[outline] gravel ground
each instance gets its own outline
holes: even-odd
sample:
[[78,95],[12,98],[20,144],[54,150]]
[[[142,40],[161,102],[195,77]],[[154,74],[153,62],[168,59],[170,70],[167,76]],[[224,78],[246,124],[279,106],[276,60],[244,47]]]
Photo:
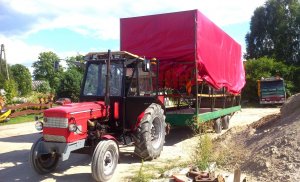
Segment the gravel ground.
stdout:
[[[32,143],[36,141],[41,135],[35,131],[33,122],[30,123],[4,126],[0,126],[0,181],[92,181],[90,164],[91,160],[91,157],[87,155],[77,154],[72,154],[68,160],[60,163],[55,173],[44,175],[37,175],[29,166],[28,159],[29,153]],[[196,144],[195,137],[192,137],[192,131],[188,128],[176,128],[171,130],[171,133],[166,138],[166,142],[162,153],[160,157],[150,162],[145,162],[145,164],[156,165],[166,165],[171,160],[181,160],[183,161],[190,160],[191,148]],[[133,147],[121,147],[121,158],[114,175],[111,181],[128,181],[128,178],[134,174],[140,167],[141,163],[140,159],[133,154]],[[231,127],[236,126],[246,125],[258,120],[266,115],[279,113],[279,108],[248,108],[236,113],[231,119],[230,122]]]

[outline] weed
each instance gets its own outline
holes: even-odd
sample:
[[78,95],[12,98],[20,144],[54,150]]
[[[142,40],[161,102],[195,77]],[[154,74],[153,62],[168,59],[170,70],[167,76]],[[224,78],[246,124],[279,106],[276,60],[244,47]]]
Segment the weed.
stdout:
[[143,167],[144,167],[144,163],[142,160],[141,166],[137,174],[134,176],[133,177],[131,180],[133,182],[147,182],[154,178],[153,174],[145,173]]
[[213,144],[211,139],[207,134],[203,134],[205,135],[199,136],[199,140],[193,155],[192,156],[194,160],[195,164],[200,170],[204,170],[208,168],[209,162],[210,162],[214,160],[213,153]]

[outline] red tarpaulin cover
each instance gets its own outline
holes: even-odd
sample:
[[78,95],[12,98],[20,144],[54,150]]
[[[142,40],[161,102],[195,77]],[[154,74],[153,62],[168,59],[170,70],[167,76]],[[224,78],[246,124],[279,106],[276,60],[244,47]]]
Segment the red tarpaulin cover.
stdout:
[[148,58],[156,58],[160,60],[160,75],[160,79],[166,79],[166,87],[179,88],[191,78],[197,62],[198,70],[198,80],[206,80],[209,84],[218,89],[226,87],[228,91],[235,94],[239,93],[245,84],[245,74],[242,61],[241,50],[241,46],[200,12],[197,10],[146,16],[129,18],[124,18],[120,20],[121,26],[121,50],[130,52]]

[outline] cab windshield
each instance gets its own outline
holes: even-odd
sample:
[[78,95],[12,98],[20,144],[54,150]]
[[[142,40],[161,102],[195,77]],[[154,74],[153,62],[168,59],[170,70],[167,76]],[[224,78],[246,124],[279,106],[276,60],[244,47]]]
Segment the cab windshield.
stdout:
[[[103,96],[105,95],[106,85],[106,81],[107,67],[105,63],[97,62],[98,63],[93,63],[89,64],[87,69],[87,73],[84,85],[83,94],[85,96]],[[122,63],[111,62],[110,71],[110,84],[109,82],[110,88],[110,96],[121,96],[122,86],[122,82],[123,68]]]

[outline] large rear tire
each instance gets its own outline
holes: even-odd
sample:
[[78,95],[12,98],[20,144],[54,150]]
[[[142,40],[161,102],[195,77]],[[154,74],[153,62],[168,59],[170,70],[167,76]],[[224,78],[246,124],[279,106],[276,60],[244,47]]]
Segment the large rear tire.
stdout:
[[115,141],[109,140],[104,140],[99,142],[93,154],[92,159],[91,167],[92,173],[93,178],[97,181],[101,181],[104,182],[110,180],[113,175],[115,170],[118,163],[119,156],[119,152],[118,147]]
[[140,157],[145,160],[151,160],[156,158],[159,157],[164,145],[165,139],[166,126],[164,112],[160,105],[152,103],[146,110],[145,109],[144,115],[139,126],[136,131],[134,139],[135,143],[135,150],[134,152]]
[[50,153],[46,154],[41,154],[41,151],[39,151],[39,147],[43,141],[43,138],[40,138],[32,145],[29,157],[29,161],[31,165],[31,166],[37,173],[41,174],[45,174],[53,172],[57,167],[59,160],[59,155],[55,153],[53,154]]

